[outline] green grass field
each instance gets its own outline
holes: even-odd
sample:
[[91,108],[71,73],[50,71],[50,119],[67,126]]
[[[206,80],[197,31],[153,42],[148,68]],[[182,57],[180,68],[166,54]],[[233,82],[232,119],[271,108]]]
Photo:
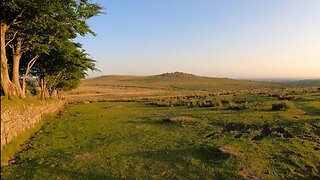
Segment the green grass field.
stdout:
[[[244,94],[236,95],[235,99],[244,99],[249,103],[249,108],[240,110],[231,110],[226,103],[218,107],[195,107],[179,106],[159,107],[148,102],[100,102],[85,104],[72,104],[54,120],[44,125],[42,129],[31,137],[28,142],[21,146],[21,150],[10,165],[2,168],[1,173],[3,179],[289,179],[294,178],[320,179],[320,92],[296,94],[294,100],[289,101],[290,108],[282,111],[271,110],[273,103],[283,102],[274,97],[263,94]],[[220,98],[231,98],[233,95],[225,95]]]

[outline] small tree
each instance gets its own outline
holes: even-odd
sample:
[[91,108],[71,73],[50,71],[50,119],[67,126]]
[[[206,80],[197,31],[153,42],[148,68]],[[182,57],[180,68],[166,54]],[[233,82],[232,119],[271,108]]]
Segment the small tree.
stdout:
[[69,41],[64,41],[66,42],[60,44],[60,46],[56,46],[49,54],[42,55],[37,64],[30,73],[38,79],[41,90],[40,94],[42,99],[54,96],[55,93],[60,90],[69,90],[77,87],[81,79],[85,77],[87,70],[97,70],[95,67],[95,61],[88,57],[88,56],[81,48],[80,44],[73,43]]

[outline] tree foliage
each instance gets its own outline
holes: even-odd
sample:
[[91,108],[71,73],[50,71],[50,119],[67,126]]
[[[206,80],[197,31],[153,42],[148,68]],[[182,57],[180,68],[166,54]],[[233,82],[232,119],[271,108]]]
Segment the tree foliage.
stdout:
[[[96,35],[89,27],[87,23],[88,19],[101,13],[101,6],[85,0],[5,0],[2,2],[1,19],[1,86],[5,94],[9,96],[17,96],[24,97],[25,92],[26,80],[30,73],[40,79],[40,68],[46,74],[46,78],[53,77],[58,73],[60,78],[55,78],[55,84],[59,81],[64,81],[67,85],[66,80],[83,78],[84,72],[89,69],[94,69],[94,61],[89,58],[80,45],[72,41],[79,35],[83,36],[89,34]],[[59,67],[54,66],[63,64],[64,69],[68,68],[68,73],[75,74],[79,74],[75,76],[68,75]],[[19,84],[22,78],[22,85]]]
[[42,97],[43,98],[46,96],[52,96],[54,92],[62,90],[69,90],[74,88],[78,86],[80,79],[84,78],[87,70],[97,70],[95,67],[95,61],[88,57],[84,50],[82,50],[80,44],[74,43],[67,40],[63,46],[56,46],[56,48],[51,50],[50,54],[45,54],[40,57],[37,64],[35,65],[30,74],[35,77],[38,77],[39,82],[44,82],[48,92],[43,92]]

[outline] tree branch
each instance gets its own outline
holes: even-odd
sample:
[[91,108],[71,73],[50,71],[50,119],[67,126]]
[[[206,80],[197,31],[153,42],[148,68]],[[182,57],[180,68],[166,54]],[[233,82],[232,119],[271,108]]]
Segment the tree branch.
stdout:
[[52,84],[56,85],[56,83],[59,77],[62,73],[62,71],[60,71],[55,77]]
[[27,9],[23,9],[11,22],[8,26],[8,28],[12,25],[17,24],[23,22],[21,21],[17,21],[19,17],[20,18],[25,11]]
[[23,81],[25,81],[27,76],[28,75],[30,70],[36,61],[36,60],[41,56],[37,55],[35,57],[30,60],[27,66],[25,73],[23,77]]
[[14,55],[15,51],[14,46],[10,44],[9,43],[9,46],[12,50]]
[[13,36],[13,38],[8,41],[5,45],[5,47],[8,45],[10,45],[8,44],[14,40],[16,35],[18,32],[19,31],[16,31]]
[[35,57],[30,60],[27,66],[27,67],[25,75],[26,77],[27,75],[34,64],[39,57],[39,55],[36,55]]

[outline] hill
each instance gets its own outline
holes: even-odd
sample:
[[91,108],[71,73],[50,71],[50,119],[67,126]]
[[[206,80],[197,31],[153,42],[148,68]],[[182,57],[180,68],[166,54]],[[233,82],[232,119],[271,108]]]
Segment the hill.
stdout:
[[192,74],[178,72],[172,73],[165,73],[160,75],[146,76],[113,76],[115,75],[107,76],[102,76],[100,77],[87,79],[82,82],[81,86],[100,86],[107,87],[105,86],[115,87],[138,88],[151,89],[172,90],[195,91],[215,91],[230,90],[251,89],[269,87],[276,87],[277,85],[269,83],[264,83],[245,80],[237,80],[226,78],[218,78],[197,76]]
[[187,93],[216,92],[235,90],[239,90],[254,89],[270,87],[280,87],[281,85],[244,80],[238,80],[226,78],[222,78],[204,77],[181,72],[176,72],[172,73],[164,73],[159,75],[147,76],[132,76],[110,75],[86,79],[82,81],[80,87],[69,94],[74,95],[94,95],[115,97],[134,96],[172,95],[176,94]]

